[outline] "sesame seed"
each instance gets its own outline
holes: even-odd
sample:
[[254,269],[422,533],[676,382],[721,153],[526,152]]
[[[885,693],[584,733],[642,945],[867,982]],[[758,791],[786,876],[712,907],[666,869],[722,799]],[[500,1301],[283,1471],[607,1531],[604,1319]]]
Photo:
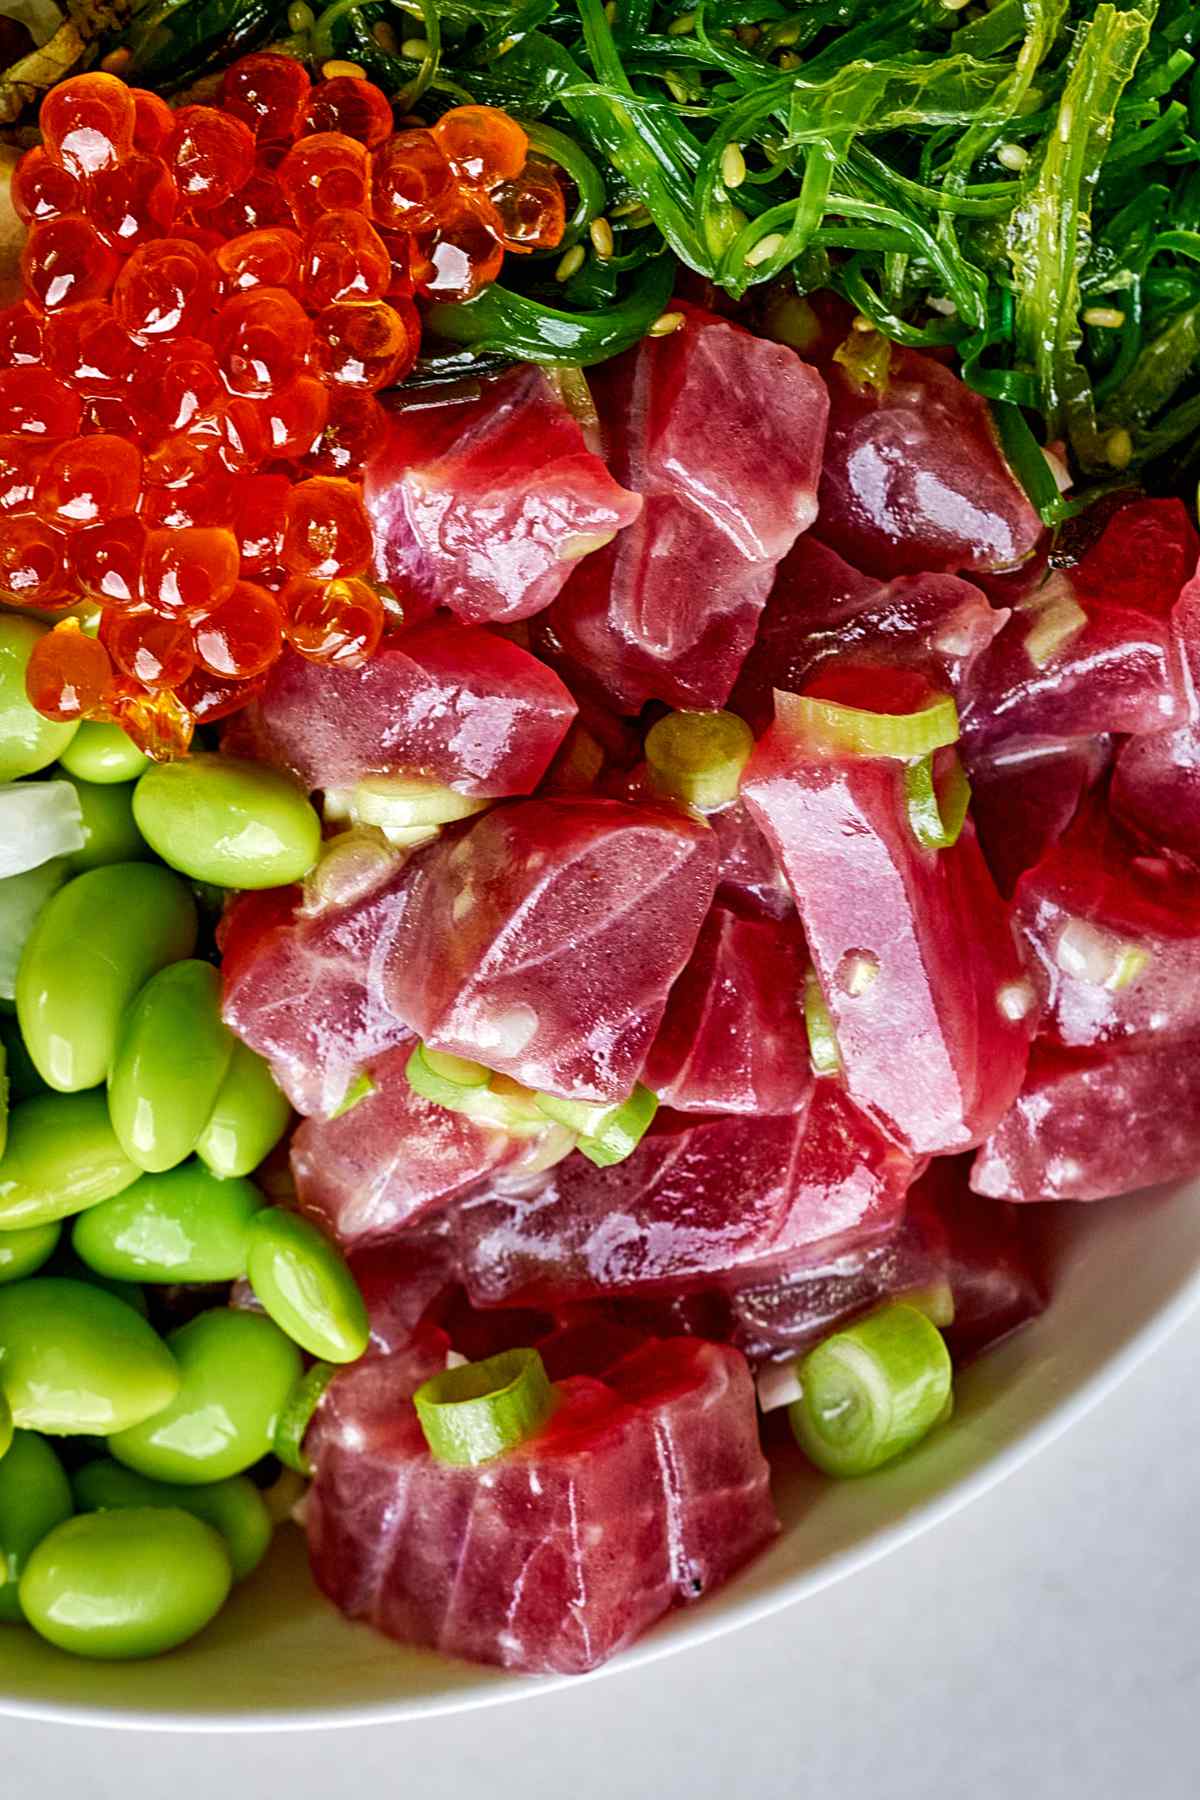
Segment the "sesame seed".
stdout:
[[607,218],[601,216],[592,220],[588,230],[593,248],[598,258],[605,261],[613,256],[615,249],[614,237],[612,227]]
[[1014,172],[1020,172],[1025,168],[1029,160],[1029,153],[1023,146],[1009,141],[1000,145],[996,153],[998,162],[1004,167]]
[[732,142],[725,146],[720,163],[722,183],[729,190],[733,190],[741,186],[746,179],[747,169],[744,155],[740,146]]
[[674,71],[669,70],[664,72],[663,79],[674,99],[681,105],[688,104],[691,98],[690,90],[682,78]]
[[677,36],[687,35],[693,31],[696,20],[696,12],[686,12],[679,15],[668,24],[667,29],[668,35]]
[[752,246],[744,258],[748,266],[757,267],[773,258],[783,246],[784,239],[781,233],[769,233]]
[[287,19],[289,29],[294,33],[302,33],[310,30],[315,21],[315,14],[311,6],[305,4],[303,0],[295,0],[288,8]]
[[365,79],[366,71],[360,64],[345,59],[330,59],[322,65],[322,77],[329,80],[342,78]]
[[651,325],[648,330],[648,335],[656,338],[670,335],[682,327],[685,321],[682,313],[675,311],[667,311],[660,315]]
[[422,37],[413,37],[403,41],[401,45],[401,53],[405,58],[413,60],[426,60],[430,54],[430,45],[428,40]]
[[862,334],[869,334],[876,329],[874,322],[863,314],[857,313],[852,321],[852,329]]
[[127,47],[122,46],[112,51],[102,59],[101,67],[105,72],[116,75],[121,75],[129,66],[133,59],[132,51]]
[[946,317],[953,317],[957,315],[957,307],[955,302],[948,297],[929,295],[926,300],[930,309]]
[[944,9],[951,12],[957,12],[963,10],[970,2],[970,0],[941,0]]
[[1105,454],[1110,465],[1118,469],[1123,469],[1129,465],[1133,454],[1133,443],[1129,431],[1123,427],[1118,427],[1108,433],[1104,441]]
[[792,51],[786,51],[778,58],[778,66],[781,71],[789,72],[801,66],[802,58]]
[[379,20],[372,27],[371,34],[375,43],[388,54],[395,55],[399,53],[399,40],[393,27],[387,20]]
[[800,25],[794,22],[783,26],[772,34],[774,44],[778,47],[790,46],[797,42],[800,34]]
[[562,283],[568,280],[583,266],[585,258],[585,251],[582,245],[576,244],[564,253],[557,265],[555,271],[555,278]]
[[1118,329],[1125,324],[1125,313],[1118,308],[1105,306],[1093,306],[1084,309],[1081,316],[1084,324],[1098,328]]

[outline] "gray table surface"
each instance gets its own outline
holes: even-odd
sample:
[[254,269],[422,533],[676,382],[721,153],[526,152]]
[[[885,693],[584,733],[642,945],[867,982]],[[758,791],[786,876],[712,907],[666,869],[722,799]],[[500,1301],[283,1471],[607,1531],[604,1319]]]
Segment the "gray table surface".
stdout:
[[1200,1789],[1200,1423],[1195,1372],[1200,1359],[1199,1314],[1095,1412],[1024,1469],[949,1522],[874,1567],[759,1625],[637,1672],[515,1706],[393,1728],[230,1739],[119,1734],[0,1720],[0,1791],[6,1800],[215,1800],[357,1800],[366,1795],[515,1800],[775,1800],[804,1795],[890,1800],[1194,1800]]

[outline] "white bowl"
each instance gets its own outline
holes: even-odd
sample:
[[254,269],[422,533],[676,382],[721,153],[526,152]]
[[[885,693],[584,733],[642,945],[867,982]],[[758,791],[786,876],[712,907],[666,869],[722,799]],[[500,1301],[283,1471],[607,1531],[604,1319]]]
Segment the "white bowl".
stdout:
[[[798,1456],[780,1460],[775,1488],[785,1528],[774,1547],[713,1598],[673,1615],[609,1668],[648,1662],[764,1616],[859,1568],[944,1518],[1008,1474],[1091,1407],[1200,1302],[1200,1182],[1099,1205],[1046,1209],[1058,1271],[1054,1301],[1045,1316],[966,1370],[958,1384],[956,1420],[914,1456],[861,1483],[829,1484],[806,1472]],[[0,1713],[73,1723],[172,1730],[300,1729],[392,1721],[537,1695],[560,1683],[509,1675],[402,1648],[344,1619],[317,1594],[308,1576],[301,1535],[291,1527],[280,1534],[267,1563],[196,1642],[161,1660],[123,1665],[91,1664],[62,1655],[24,1629],[0,1627]]]

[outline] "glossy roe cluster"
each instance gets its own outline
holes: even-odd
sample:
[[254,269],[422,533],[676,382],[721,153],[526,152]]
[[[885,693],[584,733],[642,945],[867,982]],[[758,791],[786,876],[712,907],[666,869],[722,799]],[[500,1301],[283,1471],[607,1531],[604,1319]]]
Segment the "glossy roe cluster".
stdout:
[[366,80],[341,76],[314,85],[299,61],[271,53],[248,56],[225,71],[219,105],[175,109],[103,72],[78,76],[49,91],[41,112],[43,143],[26,154],[13,177],[13,201],[29,232],[22,256],[23,297],[0,315],[0,598],[50,615],[99,610],[95,637],[69,616],[40,643],[29,667],[29,697],[50,718],[113,717],[153,756],[182,754],[196,724],[231,713],[255,695],[285,642],[316,662],[351,667],[372,655],[386,623],[384,604],[367,577],[373,547],[359,477],[385,431],[377,392],[404,381],[421,344],[416,296],[465,300],[498,275],[505,251],[554,244],[563,232],[563,196],[552,176],[527,161],[528,139],[517,122],[486,106],[454,108],[429,129],[395,129],[387,96]]

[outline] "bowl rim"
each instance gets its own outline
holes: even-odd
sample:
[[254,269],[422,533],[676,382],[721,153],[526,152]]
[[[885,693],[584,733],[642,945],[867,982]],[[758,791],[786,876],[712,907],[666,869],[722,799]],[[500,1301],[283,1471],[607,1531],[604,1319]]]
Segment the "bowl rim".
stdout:
[[250,1714],[211,1709],[188,1713],[84,1703],[60,1703],[0,1694],[0,1717],[126,1731],[241,1734],[328,1730],[384,1725],[509,1704],[648,1665],[767,1618],[868,1567],[962,1509],[1005,1480],[1089,1413],[1200,1307],[1200,1263],[1181,1269],[1173,1291],[1147,1316],[1127,1330],[1100,1362],[1031,1423],[969,1470],[814,1564],[774,1581],[764,1592],[728,1593],[722,1607],[691,1613],[686,1632],[654,1633],[587,1676],[506,1677],[436,1694],[373,1701],[265,1708]]

